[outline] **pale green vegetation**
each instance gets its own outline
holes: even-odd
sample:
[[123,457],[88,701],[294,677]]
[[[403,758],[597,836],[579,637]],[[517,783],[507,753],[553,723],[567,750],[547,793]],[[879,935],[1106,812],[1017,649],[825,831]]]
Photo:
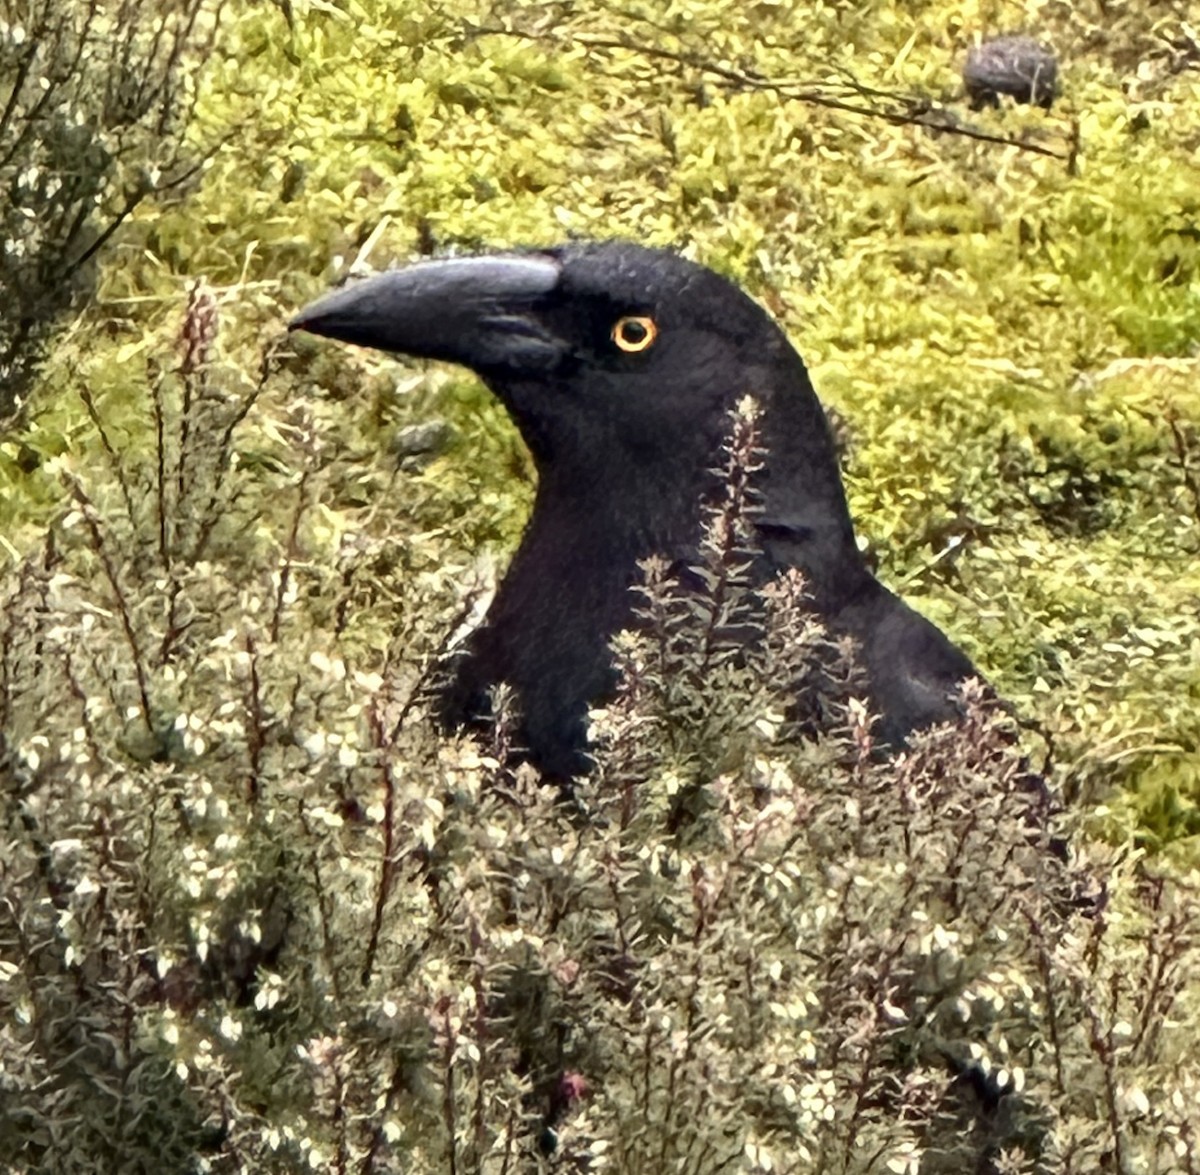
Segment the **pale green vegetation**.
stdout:
[[[0,1163],[16,1171],[372,1171],[665,1170],[1193,1172],[1200,1128],[1195,868],[1200,796],[1200,41],[1183,5],[1108,2],[555,4],[313,3],[195,5],[170,111],[133,109],[94,224],[76,230],[84,250],[137,193],[122,227],[36,323],[59,322],[44,368],[0,445],[0,533],[6,606],[0,641]],[[852,509],[882,574],[966,648],[1028,723],[1023,747],[1068,801],[1052,830],[1072,837],[1078,859],[1057,861],[1015,751],[986,723],[934,734],[901,768],[863,758],[854,704],[817,745],[789,741],[777,698],[746,667],[725,666],[722,690],[697,702],[686,655],[652,666],[600,722],[613,746],[571,810],[488,747],[437,743],[424,721],[416,686],[447,628],[521,532],[532,474],[504,414],[470,378],[283,336],[287,315],[354,265],[382,266],[427,251],[556,241],[572,233],[670,244],[740,280],[787,324],[844,436]],[[958,69],[974,36],[1020,27],[1056,46],[1064,94],[1050,113],[1013,106],[972,114],[959,98]],[[50,258],[59,235],[34,230],[44,173],[86,165],[31,148],[50,134],[23,97],[0,124],[6,231]],[[975,1060],[1015,1093],[979,1117],[947,1074]],[[0,1],[0,55],[19,61],[25,7]],[[132,13],[98,6],[91,63]],[[449,441],[415,454],[405,427],[445,419]],[[811,623],[782,607],[774,630],[819,649]],[[705,608],[662,591],[666,628]],[[28,273],[6,261],[0,291],[18,305]],[[128,43],[148,55],[152,19]]]

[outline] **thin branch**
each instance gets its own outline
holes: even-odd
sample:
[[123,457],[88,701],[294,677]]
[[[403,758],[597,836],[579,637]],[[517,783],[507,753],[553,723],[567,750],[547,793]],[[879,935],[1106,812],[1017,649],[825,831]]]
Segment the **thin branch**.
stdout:
[[132,492],[121,460],[109,436],[90,389],[86,386],[80,386],[79,393],[88,414],[98,433],[112,472],[119,486],[131,526],[136,532],[138,519],[138,512],[135,507]]
[[143,719],[148,731],[153,734],[155,729],[149,691],[149,683],[145,660],[133,621],[132,607],[122,585],[117,569],[111,557],[97,518],[95,507],[77,479],[69,475],[68,485],[90,534],[92,549],[99,558],[112,591],[124,634],[133,659]]
[[1172,405],[1164,411],[1163,417],[1172,435],[1175,457],[1182,481],[1192,498],[1194,516],[1200,522],[1200,482],[1190,460],[1191,446],[1180,422],[1178,414]]
[[[767,77],[709,60],[696,53],[670,50],[658,46],[639,44],[629,39],[581,35],[570,38],[570,43],[590,49],[619,50],[656,60],[669,61],[720,79],[735,91],[762,91],[774,93],[785,99],[867,118],[877,119],[899,126],[908,125],[1026,151],[1055,159],[1069,160],[1070,155],[1020,138],[988,131],[962,120],[957,113],[925,97],[878,91],[855,82],[846,82],[846,88],[862,97],[874,97],[901,107],[894,109],[857,103],[831,94],[817,83]],[[488,26],[468,26],[465,31],[472,36],[506,36],[529,40],[562,42],[561,35]]]
[[300,547],[300,529],[308,504],[306,493],[312,470],[311,466],[306,466],[298,480],[296,506],[292,516],[284,558],[279,574],[275,603],[270,628],[271,642],[277,642],[281,631],[283,615],[287,601],[287,594],[290,586],[293,569],[297,560]]
[[388,755],[391,745],[381,707],[376,700],[368,709],[368,718],[375,750],[382,758],[380,774],[384,789],[383,848],[371,930],[361,976],[363,986],[368,985],[373,972],[387,904],[393,886],[396,864],[396,806],[397,784]]

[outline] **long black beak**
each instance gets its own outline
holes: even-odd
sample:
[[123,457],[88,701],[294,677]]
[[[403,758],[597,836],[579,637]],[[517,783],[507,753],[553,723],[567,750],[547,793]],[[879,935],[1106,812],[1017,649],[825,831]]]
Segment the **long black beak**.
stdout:
[[424,262],[357,282],[324,296],[300,311],[288,328],[392,352],[459,363],[482,373],[521,370],[545,370],[561,360],[565,346],[539,319],[536,312],[560,282],[560,266],[546,255],[497,255]]

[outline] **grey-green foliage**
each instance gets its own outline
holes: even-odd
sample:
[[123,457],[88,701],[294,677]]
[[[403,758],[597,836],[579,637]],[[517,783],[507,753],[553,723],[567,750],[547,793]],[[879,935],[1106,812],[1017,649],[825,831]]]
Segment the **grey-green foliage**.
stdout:
[[[624,688],[595,721],[599,766],[569,801],[506,758],[506,721],[486,746],[434,738],[421,708],[427,662],[469,595],[461,568],[430,560],[438,541],[372,505],[348,506],[361,477],[337,432],[316,427],[324,408],[295,394],[284,353],[270,350],[252,379],[218,362],[214,295],[195,289],[177,352],[84,397],[104,459],[52,464],[70,502],[38,550],[4,577],[0,667],[0,1163],[18,1171],[561,1171],[1062,1172],[1190,1172],[1200,1109],[1196,1049],[1197,900],[1193,882],[1165,880],[1137,852],[1099,847],[1055,809],[1003,725],[969,688],[962,724],[929,732],[899,761],[876,756],[849,651],[829,643],[792,580],[760,598],[745,582],[755,447],[752,416],[736,422],[726,459],[727,499],[714,505],[698,572],[686,585],[649,566],[640,628],[619,641]],[[758,652],[745,652],[746,625],[760,628]],[[792,679],[811,674],[797,710]],[[423,493],[413,477],[397,504]]]
[[110,3],[105,0],[0,0],[0,275],[0,420],[18,408],[54,327],[89,296],[96,284],[95,256],[146,197],[177,187],[193,174],[199,158],[182,141],[195,98],[197,53],[202,55],[215,27],[219,3],[197,0],[165,5],[143,0]]

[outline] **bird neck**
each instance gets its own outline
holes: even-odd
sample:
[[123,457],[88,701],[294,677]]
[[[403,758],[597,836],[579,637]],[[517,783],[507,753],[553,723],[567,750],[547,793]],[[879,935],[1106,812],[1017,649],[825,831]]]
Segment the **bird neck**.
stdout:
[[[757,429],[762,466],[752,477],[758,500],[756,515],[764,548],[763,577],[782,567],[799,567],[822,611],[851,595],[868,575],[858,550],[844,491],[832,432],[799,355],[781,333],[738,373],[740,388],[714,385],[706,408],[667,431],[651,419],[631,414],[580,417],[576,427],[565,426],[562,416],[553,435],[541,434],[538,421],[522,419],[519,395],[506,397],[539,469],[535,508],[501,592],[524,598],[536,593],[549,609],[573,610],[583,599],[607,613],[611,593],[625,604],[625,589],[637,578],[637,562],[653,554],[688,561],[695,559],[703,521],[703,504],[723,496],[719,469],[728,462],[729,408],[748,392],[760,407]],[[538,589],[537,580],[570,588],[556,599]]]

